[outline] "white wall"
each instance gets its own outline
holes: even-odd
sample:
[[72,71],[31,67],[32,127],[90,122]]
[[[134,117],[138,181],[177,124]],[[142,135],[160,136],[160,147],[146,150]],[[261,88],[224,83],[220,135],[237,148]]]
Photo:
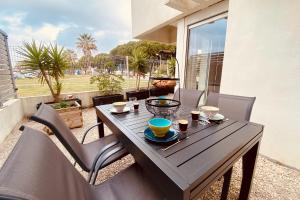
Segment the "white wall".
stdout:
[[0,108],[0,143],[5,139],[8,134],[12,131],[16,124],[22,120],[23,116],[23,110],[21,102],[19,99],[13,99],[4,103],[4,107],[2,108]]
[[[36,105],[39,103],[44,102],[44,103],[53,101],[53,97],[50,95],[43,95],[45,96],[41,96],[23,97],[19,99],[21,100],[24,112],[24,115],[27,117],[32,115],[37,111],[36,109]],[[100,95],[100,92],[98,91],[88,91],[84,92],[79,92],[75,93],[61,94],[61,98],[64,99],[68,95],[73,95],[73,97],[81,99],[82,103],[82,107],[84,107],[84,108],[93,106],[92,97],[99,95]]]
[[[34,114],[37,110],[36,111],[36,106],[37,104],[42,102],[44,103],[49,102],[53,102],[53,97],[50,95],[46,95],[42,96],[22,97],[20,98],[23,109],[23,112],[24,116],[28,117]],[[68,95],[73,95],[74,98],[79,98],[82,102],[82,107],[84,108],[91,107],[93,106],[92,97],[101,95],[102,94],[98,91],[87,91],[83,92],[79,92],[63,94],[60,95],[61,99],[65,99],[67,96]],[[124,89],[122,94],[124,95],[124,99],[127,91],[131,91],[133,89]]]
[[180,14],[181,14],[181,12],[165,5],[165,1],[163,0],[131,0],[132,27],[132,31],[133,37],[136,37],[142,34],[146,34],[147,32],[151,31],[155,28],[156,29],[158,29],[158,27],[162,27],[165,25],[167,25],[166,22],[171,19]]
[[300,169],[300,89],[300,0],[294,0],[230,0],[228,21],[227,36],[225,51],[225,57],[222,75],[221,92],[226,93],[257,97],[254,107],[251,120],[266,125],[260,152],[272,158],[284,163]]

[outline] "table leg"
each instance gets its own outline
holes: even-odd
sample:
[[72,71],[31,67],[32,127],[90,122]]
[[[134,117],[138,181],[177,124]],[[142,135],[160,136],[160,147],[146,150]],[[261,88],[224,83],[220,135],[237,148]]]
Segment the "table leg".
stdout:
[[227,199],[229,190],[230,184],[232,173],[233,168],[231,167],[224,175],[224,180],[222,190],[221,196],[221,200],[225,200]]
[[[102,123],[98,126],[98,130],[99,138],[105,137],[104,136],[104,124]],[[97,116],[97,121],[98,123],[103,121]]]
[[243,166],[242,172],[243,174],[241,188],[239,198],[241,200],[246,200],[248,199],[250,194],[252,181],[254,173],[256,162],[256,160],[258,153],[259,146],[260,142],[259,142],[256,144],[243,156],[242,161],[242,168]]

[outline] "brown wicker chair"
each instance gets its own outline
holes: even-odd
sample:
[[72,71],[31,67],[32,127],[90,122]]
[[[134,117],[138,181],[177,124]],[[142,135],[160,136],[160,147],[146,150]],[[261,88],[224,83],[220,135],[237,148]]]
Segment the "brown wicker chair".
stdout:
[[85,180],[51,140],[44,134],[31,128],[25,127],[23,133],[6,161],[0,171],[0,199],[11,200],[102,200],[137,200],[141,199],[148,200],[165,199],[160,190],[147,179],[142,170],[137,164],[133,164],[128,168],[122,171],[110,179],[96,186],[91,185]]
[[[124,148],[122,148],[122,145],[117,138],[115,134],[108,135],[95,141],[85,144],[83,144],[86,136],[92,128],[97,127],[99,123],[89,128],[84,134],[80,144],[78,141],[70,130],[66,125],[63,120],[58,114],[50,105],[42,104],[39,109],[31,118],[33,120],[49,127],[59,140],[65,147],[82,169],[89,172],[92,172],[95,166],[97,160],[105,153],[114,149],[115,148],[119,149],[119,151],[111,156],[103,163],[102,167],[104,167],[119,159],[128,154],[127,150]],[[89,177],[90,179],[91,173]]]

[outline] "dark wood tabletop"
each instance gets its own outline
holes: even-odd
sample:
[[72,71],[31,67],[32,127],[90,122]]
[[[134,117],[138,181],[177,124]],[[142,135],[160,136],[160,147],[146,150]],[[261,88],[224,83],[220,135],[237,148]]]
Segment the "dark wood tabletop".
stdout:
[[[122,142],[135,159],[143,168],[150,179],[162,188],[169,199],[196,199],[201,193],[230,169],[237,160],[243,157],[243,177],[240,195],[240,199],[247,199],[251,188],[251,184],[260,142],[263,131],[263,126],[258,124],[244,121],[236,121],[230,119],[221,123],[216,123],[212,122],[206,125],[202,125],[197,121],[192,121],[189,113],[191,109],[182,107],[178,114],[189,121],[189,127],[187,133],[187,138],[165,150],[171,143],[163,145],[150,142],[145,139],[143,131],[147,128],[147,121],[154,116],[147,111],[145,106],[144,101],[140,101],[140,107],[138,111],[124,114],[110,114],[111,105],[96,106],[96,110],[98,121],[102,121],[111,129],[113,133],[117,134]],[[103,134],[103,128],[99,128],[99,133],[102,138]]]

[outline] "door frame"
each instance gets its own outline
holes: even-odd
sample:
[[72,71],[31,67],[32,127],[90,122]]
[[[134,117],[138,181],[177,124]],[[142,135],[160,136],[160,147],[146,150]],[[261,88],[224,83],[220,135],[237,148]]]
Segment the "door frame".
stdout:
[[[212,23],[210,22],[216,21],[223,18],[228,18],[228,10],[225,11],[217,14],[200,20],[196,22],[191,22],[195,20],[192,19],[188,20],[192,23],[187,24],[185,30],[186,28],[186,33],[185,48],[186,46],[185,53],[185,60],[184,81],[184,87],[187,88],[187,78],[188,62],[189,48],[190,30],[193,28],[207,24]],[[206,86],[206,88],[204,92],[204,97],[203,102],[205,102],[207,97],[208,89],[208,84],[210,68],[210,64],[208,67],[207,74],[205,82]],[[227,28],[226,30],[226,36],[227,34]],[[226,39],[225,41],[225,46],[226,44]]]

